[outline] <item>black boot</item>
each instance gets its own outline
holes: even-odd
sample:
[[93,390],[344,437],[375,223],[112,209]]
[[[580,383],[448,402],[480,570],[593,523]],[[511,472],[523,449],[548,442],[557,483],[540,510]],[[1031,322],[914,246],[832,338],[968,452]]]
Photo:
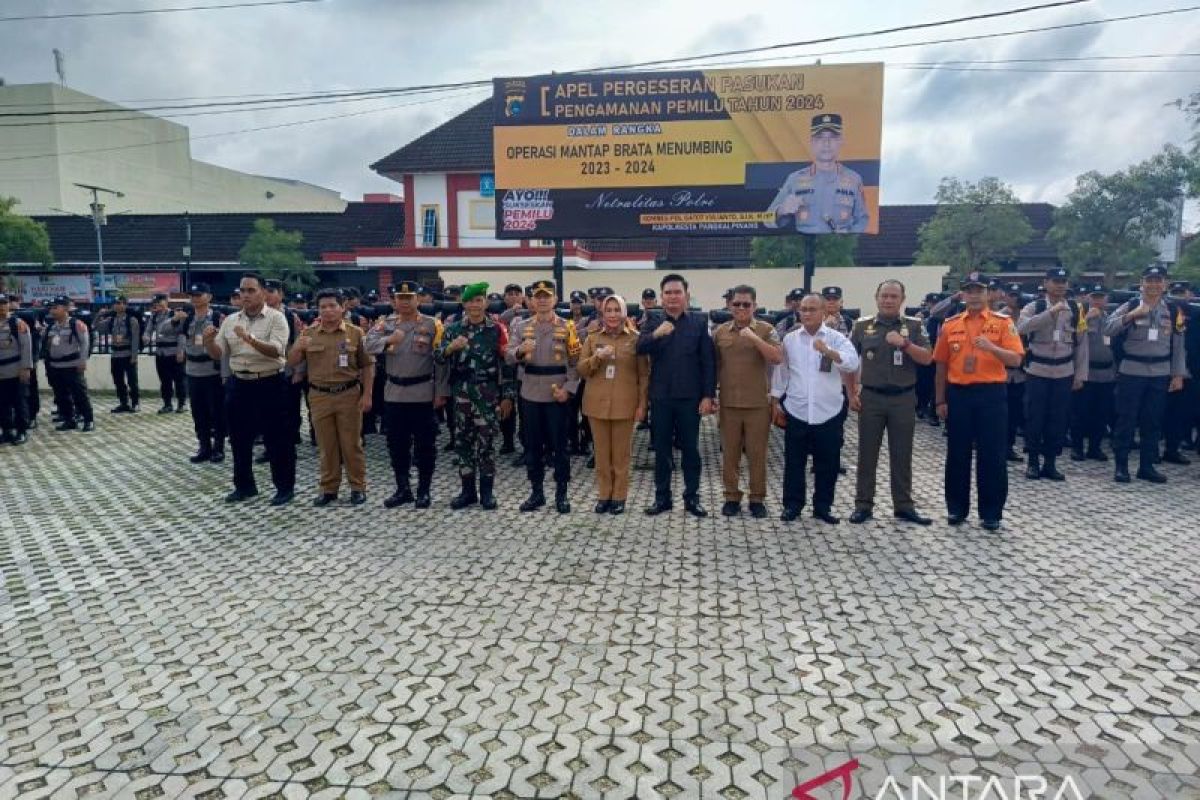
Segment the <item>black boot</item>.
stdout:
[[519,507],[520,512],[531,512],[543,507],[546,503],[543,487],[541,483],[531,483],[530,495]]
[[210,459],[211,463],[221,463],[225,460],[224,443],[224,439],[217,439],[214,443]]
[[202,463],[210,460],[212,453],[212,448],[209,441],[203,441],[199,443],[198,451],[188,460],[194,464]]
[[1086,460],[1087,456],[1085,454],[1082,443],[1081,443],[1072,447],[1070,455],[1071,460],[1077,462]]
[[1040,474],[1042,478],[1044,478],[1055,481],[1064,481],[1066,476],[1056,469],[1056,456],[1047,455],[1044,459]]
[[495,510],[497,507],[497,502],[494,496],[494,475],[484,475],[480,477],[480,507],[486,510]]
[[555,506],[558,513],[565,514],[571,512],[571,505],[567,498],[568,484],[564,482],[556,484],[555,499]]
[[415,508],[424,509],[431,507],[431,498],[430,491],[432,475],[418,476],[418,487],[415,500]]
[[385,508],[395,508],[414,501],[414,497],[406,480],[403,484],[398,482],[396,490],[393,495],[386,499],[383,504]]
[[1128,454],[1117,453],[1114,457],[1115,463],[1114,478],[1115,482],[1122,483],[1129,483],[1131,479],[1128,469]]
[[1037,480],[1041,475],[1038,455],[1029,452],[1028,457],[1028,462],[1025,477],[1030,480]]
[[450,508],[454,510],[458,510],[477,503],[479,499],[476,492],[475,473],[464,475],[461,476],[462,489],[461,493],[450,502]]

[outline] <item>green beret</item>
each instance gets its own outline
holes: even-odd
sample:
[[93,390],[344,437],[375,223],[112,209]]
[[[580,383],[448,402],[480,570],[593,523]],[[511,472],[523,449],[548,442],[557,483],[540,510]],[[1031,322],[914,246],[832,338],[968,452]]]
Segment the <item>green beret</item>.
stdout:
[[489,285],[487,282],[481,282],[470,284],[463,287],[461,297],[461,301],[465,302],[477,297],[486,296]]

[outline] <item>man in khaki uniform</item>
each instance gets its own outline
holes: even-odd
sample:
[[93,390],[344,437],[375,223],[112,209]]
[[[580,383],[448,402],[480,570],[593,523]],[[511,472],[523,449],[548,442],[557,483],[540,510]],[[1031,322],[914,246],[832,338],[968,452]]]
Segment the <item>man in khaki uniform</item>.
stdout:
[[365,350],[365,335],[362,329],[345,320],[341,300],[336,290],[328,289],[317,293],[318,321],[301,332],[288,358],[288,363],[294,367],[305,361],[310,391],[310,412],[321,456],[320,475],[321,494],[312,504],[320,508],[336,501],[344,463],[351,490],[350,502],[355,506],[366,502],[366,468],[362,437],[362,416],[371,410],[373,379],[373,357]]
[[854,325],[849,339],[861,356],[861,389],[850,401],[859,418],[859,442],[854,513],[849,518],[852,524],[862,524],[872,517],[878,459],[885,431],[888,439],[891,488],[894,517],[921,525],[929,525],[932,521],[916,511],[912,493],[912,448],[916,417],[915,393],[917,367],[930,364],[932,351],[920,318],[903,316],[905,293],[904,285],[896,280],[884,280],[876,289],[877,314],[859,319]]
[[755,319],[756,293],[754,287],[739,285],[730,290],[729,306],[733,316],[731,320],[717,327],[713,334],[716,356],[720,429],[723,455],[723,479],[725,499],[722,509],[723,516],[735,516],[740,513],[742,494],[739,485],[740,464],[744,452],[749,462],[749,510],[754,518],[765,518],[768,513],[764,503],[766,492],[766,464],[770,425],[769,400],[769,367],[783,362],[779,333],[768,323]]

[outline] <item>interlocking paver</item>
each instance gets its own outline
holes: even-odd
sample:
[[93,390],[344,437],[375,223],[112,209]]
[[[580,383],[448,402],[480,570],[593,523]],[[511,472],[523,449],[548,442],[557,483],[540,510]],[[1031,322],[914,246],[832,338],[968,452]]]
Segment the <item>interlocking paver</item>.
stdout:
[[[382,437],[368,438],[372,507],[224,506],[229,467],[189,465],[190,420],[144,415],[103,421],[95,435],[38,433],[24,449],[0,449],[0,638],[0,797],[781,798],[804,781],[857,757],[856,796],[873,796],[887,776],[1069,776],[1094,798],[1200,798],[1200,541],[1186,526],[1200,468],[1172,468],[1167,486],[1113,485],[1104,465],[1070,463],[1066,485],[1013,479],[1005,534],[991,537],[975,527],[897,527],[882,496],[876,520],[858,527],[672,515],[650,521],[637,511],[652,495],[651,455],[638,433],[629,514],[594,517],[590,471],[576,458],[571,515],[517,513],[524,475],[502,466],[499,512],[446,510],[455,480],[447,455],[441,453],[432,511],[379,509],[390,480]],[[938,431],[919,425],[915,494],[928,512],[940,511],[943,441]],[[716,437],[705,422],[703,501],[720,506]],[[849,513],[855,441],[852,416],[836,512]],[[299,485],[311,489],[317,460],[306,444],[300,448]],[[771,448],[770,485],[778,490],[783,457],[777,433]]]

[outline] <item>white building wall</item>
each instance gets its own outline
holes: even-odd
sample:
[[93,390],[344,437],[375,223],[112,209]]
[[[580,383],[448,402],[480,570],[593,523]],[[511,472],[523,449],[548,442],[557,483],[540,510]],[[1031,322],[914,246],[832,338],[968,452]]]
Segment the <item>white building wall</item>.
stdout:
[[478,191],[460,192],[458,194],[458,212],[459,247],[468,248],[492,248],[503,247],[516,248],[520,246],[520,240],[500,240],[495,237],[495,198],[484,198]]
[[448,233],[447,175],[439,173],[435,174],[416,174],[413,178],[413,199],[405,198],[406,203],[411,202],[414,214],[415,247],[423,247],[423,232],[424,212],[427,207],[432,206],[438,208],[438,247],[448,247]]

